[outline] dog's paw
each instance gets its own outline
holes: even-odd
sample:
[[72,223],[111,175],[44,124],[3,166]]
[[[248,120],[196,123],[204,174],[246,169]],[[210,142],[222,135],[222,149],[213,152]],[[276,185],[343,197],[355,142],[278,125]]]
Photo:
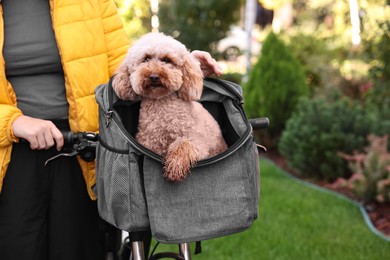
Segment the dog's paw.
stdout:
[[184,180],[186,178],[190,171],[190,167],[181,167],[184,165],[179,165],[174,163],[170,163],[165,165],[164,176],[165,177],[169,180],[175,182],[180,182]]
[[177,182],[183,181],[187,176],[190,172],[190,170],[196,163],[197,159],[197,154],[194,149],[190,142],[184,141],[176,145],[169,150],[167,155],[165,159],[164,173],[164,177],[172,181]]

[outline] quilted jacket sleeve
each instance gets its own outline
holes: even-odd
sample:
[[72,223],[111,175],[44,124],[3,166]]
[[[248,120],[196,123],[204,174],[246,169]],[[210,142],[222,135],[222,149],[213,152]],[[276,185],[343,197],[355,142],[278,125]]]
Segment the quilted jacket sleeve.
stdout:
[[104,28],[106,45],[108,54],[109,70],[110,76],[113,74],[126,55],[129,45],[129,41],[124,30],[122,20],[117,12],[117,8],[113,0],[101,0],[102,2],[102,16]]
[[22,113],[17,107],[10,105],[0,104],[0,147],[4,147],[8,146],[13,142],[14,142],[18,141],[18,137],[17,139],[13,134],[12,129],[12,124],[17,117],[21,115],[22,115]]

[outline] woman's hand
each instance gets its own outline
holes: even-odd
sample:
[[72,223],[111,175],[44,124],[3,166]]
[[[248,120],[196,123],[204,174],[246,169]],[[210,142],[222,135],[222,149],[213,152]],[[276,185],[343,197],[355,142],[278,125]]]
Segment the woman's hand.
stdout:
[[222,69],[218,63],[209,53],[204,51],[195,50],[190,53],[200,62],[200,66],[204,77],[210,76],[210,75],[214,74],[219,77],[222,73]]
[[27,116],[23,115],[17,118],[16,118],[12,125],[13,132],[16,137],[26,139],[30,144],[31,149],[36,150],[47,149],[51,148],[55,143],[58,151],[62,148],[64,142],[62,133],[60,131],[51,121],[34,118]]

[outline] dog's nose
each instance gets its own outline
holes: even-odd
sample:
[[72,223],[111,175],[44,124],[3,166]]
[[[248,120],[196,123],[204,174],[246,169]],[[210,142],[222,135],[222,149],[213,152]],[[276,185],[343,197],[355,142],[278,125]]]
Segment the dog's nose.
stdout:
[[159,76],[155,74],[151,74],[149,77],[150,81],[153,83],[158,83],[160,79],[159,80]]

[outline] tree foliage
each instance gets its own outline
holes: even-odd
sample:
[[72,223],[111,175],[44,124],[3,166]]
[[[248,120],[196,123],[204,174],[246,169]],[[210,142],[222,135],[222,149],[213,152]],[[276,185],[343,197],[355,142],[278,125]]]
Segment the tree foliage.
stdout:
[[[295,24],[298,26],[306,29],[310,28],[310,31],[315,31],[315,35],[320,38],[339,38],[338,42],[332,44],[343,45],[350,42],[351,34],[350,0],[340,0],[336,1],[332,0],[324,0],[320,1],[316,0],[294,0],[295,19]],[[385,22],[389,19],[390,9],[387,2],[390,0],[359,0],[358,3],[361,35],[363,43],[365,42],[369,44],[379,38],[382,30],[378,24]]]
[[129,39],[134,41],[144,34],[151,30],[151,21],[150,23],[151,16],[150,5],[149,1],[137,0],[115,0],[118,7],[118,11],[123,21],[125,30],[127,35],[128,35]]
[[222,39],[226,34],[230,26],[239,20],[241,0],[188,0],[184,1],[174,0],[168,0],[160,2],[159,11],[160,31],[173,36],[186,45],[190,49],[199,49],[208,51],[212,51],[212,43]]
[[270,33],[263,44],[261,55],[257,63],[253,68],[250,75],[244,91],[245,97],[245,109],[250,117],[261,117],[265,116],[269,117],[271,123],[269,129],[270,135],[278,136],[284,128],[286,122],[292,113],[296,106],[300,97],[309,95],[309,90],[305,80],[305,74],[302,66],[296,58],[294,58],[283,42],[274,33]]

